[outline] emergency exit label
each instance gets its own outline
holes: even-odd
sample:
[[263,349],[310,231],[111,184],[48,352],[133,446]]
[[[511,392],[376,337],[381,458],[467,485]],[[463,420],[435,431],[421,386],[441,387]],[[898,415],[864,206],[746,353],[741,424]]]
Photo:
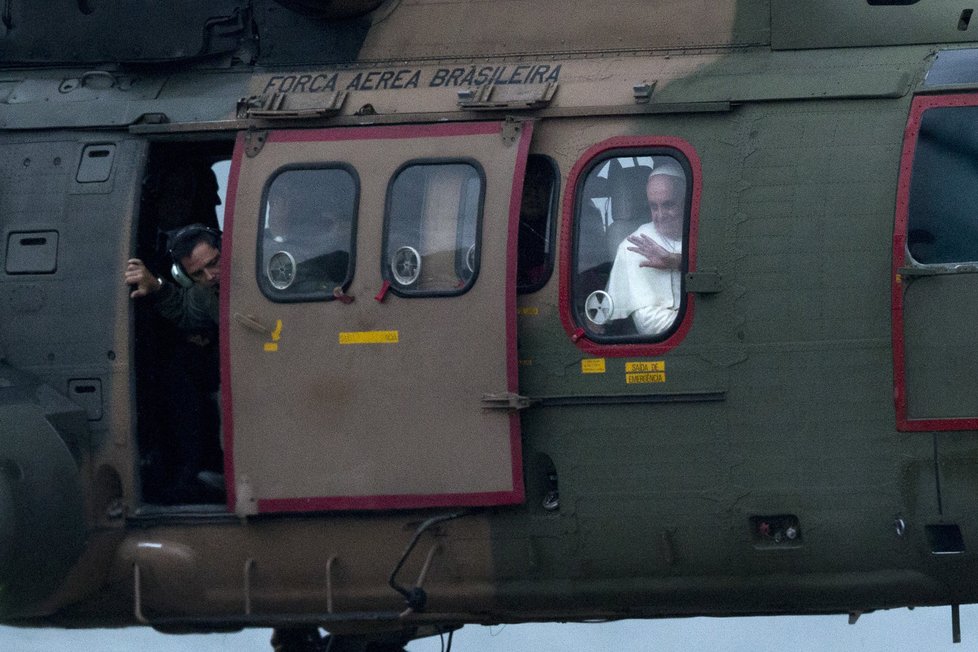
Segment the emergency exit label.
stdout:
[[665,373],[665,361],[646,361],[644,362],[626,362],[626,373]]
[[625,366],[626,375],[625,373],[626,384],[634,384],[661,383],[666,382],[665,365],[665,361],[643,361],[641,362],[627,362]]

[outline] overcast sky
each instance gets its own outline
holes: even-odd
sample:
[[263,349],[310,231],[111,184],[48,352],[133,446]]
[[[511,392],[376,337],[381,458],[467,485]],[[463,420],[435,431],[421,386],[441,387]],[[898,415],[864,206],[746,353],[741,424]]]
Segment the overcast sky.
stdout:
[[[845,616],[675,619],[656,621],[625,621],[603,624],[558,624],[487,627],[469,626],[454,635],[453,652],[576,652],[702,650],[741,652],[822,652],[830,650],[869,652],[966,652],[978,649],[978,606],[961,607],[962,645],[951,645],[951,608],[902,609],[866,614],[850,627]],[[77,650],[105,652],[231,652],[270,651],[268,630],[252,630],[238,634],[182,635],[162,635],[144,627],[119,630],[25,630],[0,626],[0,649],[4,652],[61,652]],[[441,652],[438,637],[410,643],[408,652]]]

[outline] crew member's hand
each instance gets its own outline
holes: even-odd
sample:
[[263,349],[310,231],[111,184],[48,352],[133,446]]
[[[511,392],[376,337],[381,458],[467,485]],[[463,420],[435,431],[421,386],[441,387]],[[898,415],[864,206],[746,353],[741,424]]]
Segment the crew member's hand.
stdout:
[[130,294],[130,298],[140,298],[156,292],[160,290],[162,286],[161,282],[152,274],[140,259],[132,258],[127,261],[127,265],[124,276],[125,284],[136,287]]
[[628,242],[635,246],[628,247],[629,251],[636,252],[646,259],[638,266],[662,269],[679,269],[681,262],[681,253],[671,253],[645,234],[633,235],[627,237]]

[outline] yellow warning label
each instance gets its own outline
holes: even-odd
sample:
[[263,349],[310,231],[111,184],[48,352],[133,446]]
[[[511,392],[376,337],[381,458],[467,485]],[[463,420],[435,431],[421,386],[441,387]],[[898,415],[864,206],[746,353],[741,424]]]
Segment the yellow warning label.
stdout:
[[661,383],[666,382],[666,377],[665,373],[626,373],[626,383],[629,384],[656,383]]
[[625,366],[626,373],[649,372],[665,372],[665,361],[646,361],[644,362],[627,362]]
[[539,315],[539,307],[520,307],[516,310],[518,315],[527,316],[535,316]]
[[366,331],[362,332],[339,332],[339,344],[393,344],[399,342],[399,331]]
[[278,342],[280,339],[283,326],[282,320],[278,319],[276,322],[276,327],[270,334],[272,341],[264,343],[263,348],[265,352],[278,352]]
[[593,359],[583,359],[581,362],[581,372],[584,374],[588,374],[605,373],[606,369],[605,360],[604,358],[597,358]]

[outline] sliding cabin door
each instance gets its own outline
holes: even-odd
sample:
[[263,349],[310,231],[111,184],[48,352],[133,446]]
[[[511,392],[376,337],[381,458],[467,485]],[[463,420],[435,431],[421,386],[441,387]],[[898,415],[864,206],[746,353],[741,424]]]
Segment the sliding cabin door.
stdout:
[[226,221],[221,313],[226,470],[230,508],[240,514],[289,511],[410,508],[455,505],[494,505],[521,502],[523,490],[518,416],[505,403],[517,390],[515,347],[515,233],[531,127],[484,121],[477,123],[278,131],[238,137],[228,190],[233,212]]

